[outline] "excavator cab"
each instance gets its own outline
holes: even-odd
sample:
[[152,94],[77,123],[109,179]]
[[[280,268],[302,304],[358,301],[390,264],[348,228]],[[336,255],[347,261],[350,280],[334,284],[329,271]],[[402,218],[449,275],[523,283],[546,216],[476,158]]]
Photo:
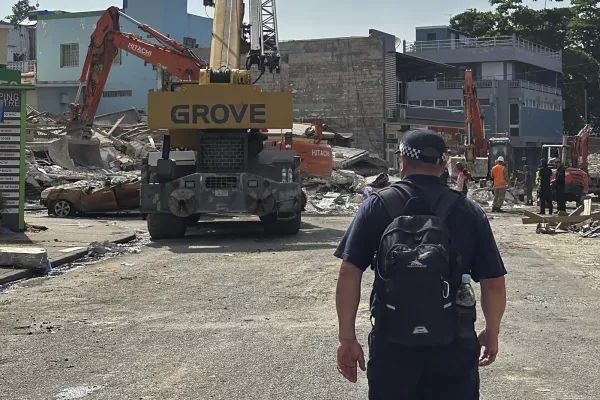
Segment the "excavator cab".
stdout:
[[488,140],[488,179],[492,169],[495,164],[497,159],[501,156],[505,159],[505,165],[508,169],[509,174],[510,176],[514,172],[515,166],[513,151],[509,136],[503,136],[491,137]]
[[542,158],[547,158],[549,167],[556,170],[558,160],[566,167],[570,167],[571,161],[572,150],[571,146],[567,145],[542,145]]

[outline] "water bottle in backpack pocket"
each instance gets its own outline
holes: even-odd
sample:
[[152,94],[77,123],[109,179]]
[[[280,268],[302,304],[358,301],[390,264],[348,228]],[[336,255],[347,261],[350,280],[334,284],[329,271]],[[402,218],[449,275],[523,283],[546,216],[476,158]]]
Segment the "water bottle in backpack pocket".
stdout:
[[457,291],[456,298],[457,326],[457,335],[460,337],[467,338],[472,337],[475,328],[474,326],[476,319],[476,300],[474,291],[470,283],[472,277],[468,274],[462,274],[461,283]]

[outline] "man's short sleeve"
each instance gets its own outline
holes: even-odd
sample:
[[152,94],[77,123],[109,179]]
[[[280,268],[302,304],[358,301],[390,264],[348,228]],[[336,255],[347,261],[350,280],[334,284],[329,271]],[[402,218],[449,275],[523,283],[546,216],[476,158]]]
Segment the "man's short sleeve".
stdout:
[[334,253],[335,256],[354,265],[364,271],[371,265],[374,256],[378,248],[381,236],[391,220],[388,215],[382,201],[376,196],[372,196],[363,202],[351,224]]
[[471,271],[473,280],[477,282],[481,280],[497,278],[507,274],[503,261],[500,254],[487,217],[482,210],[478,210],[476,217],[475,232],[476,247],[473,255]]

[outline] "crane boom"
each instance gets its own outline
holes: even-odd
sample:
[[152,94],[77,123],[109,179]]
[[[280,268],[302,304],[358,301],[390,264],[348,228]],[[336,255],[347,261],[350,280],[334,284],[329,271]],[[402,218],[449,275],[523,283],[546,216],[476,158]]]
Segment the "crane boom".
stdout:
[[275,0],[250,0],[250,17],[249,15],[251,33],[250,56],[258,57],[270,72],[280,72],[280,58],[279,43],[277,21],[276,4]]
[[[85,86],[83,104],[76,104],[79,100],[79,93],[74,103],[70,105],[70,119],[71,125],[92,126],[111,68],[120,49],[138,57],[149,63],[158,67],[183,80],[198,80],[201,69],[206,68],[208,64],[195,55],[192,51],[179,42],[166,36],[146,25],[139,22],[123,13],[116,7],[111,7],[99,18],[92,36],[80,78],[80,88]],[[120,15],[134,23],[141,30],[153,36],[162,44],[156,44],[148,42],[135,35],[121,32],[119,19]]]

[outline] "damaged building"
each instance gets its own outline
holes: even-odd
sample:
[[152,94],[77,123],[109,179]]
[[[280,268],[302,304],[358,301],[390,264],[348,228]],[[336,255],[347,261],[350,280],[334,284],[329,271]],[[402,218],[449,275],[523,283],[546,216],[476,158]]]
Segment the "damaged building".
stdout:
[[397,147],[398,139],[404,131],[417,126],[433,126],[446,127],[455,130],[464,126],[464,117],[460,110],[437,108],[425,108],[409,106],[398,90],[399,82],[411,79],[419,73],[436,74],[455,67],[396,52],[399,42],[395,36],[372,29],[367,37],[332,38],[309,40],[281,41],[282,70],[279,75],[265,75],[258,83],[265,91],[291,91],[294,96],[294,117],[297,122],[311,123],[317,118],[323,118],[334,131],[353,133],[353,146],[367,150],[388,160],[391,164],[395,163],[394,153]]

